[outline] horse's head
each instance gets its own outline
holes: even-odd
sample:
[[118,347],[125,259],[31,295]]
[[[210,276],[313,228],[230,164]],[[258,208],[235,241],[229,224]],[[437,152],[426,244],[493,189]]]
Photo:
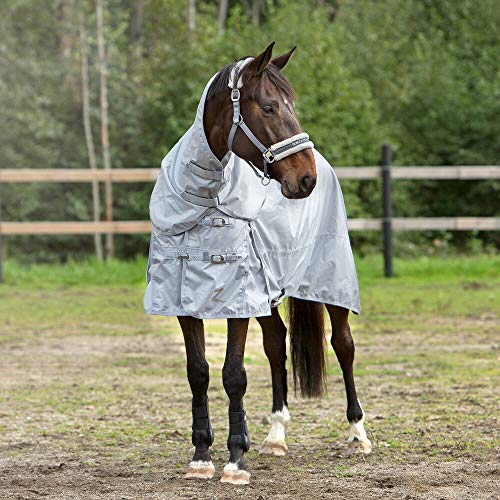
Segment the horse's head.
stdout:
[[[302,131],[295,113],[294,104],[295,95],[293,89],[281,72],[287,63],[295,48],[283,55],[272,59],[273,42],[259,55],[248,62],[236,76],[240,87],[238,92],[241,116],[248,129],[260,143],[261,149],[240,127],[233,127],[235,112],[231,98],[234,95],[228,85],[234,65],[229,66],[220,72],[208,94],[204,120],[205,130],[211,147],[220,160],[227,151],[229,139],[231,150],[241,158],[264,170],[262,148],[279,147],[281,142],[285,142],[285,146],[273,152],[289,149],[285,154],[276,155],[276,161],[269,162],[266,166],[269,176],[281,183],[281,193],[288,198],[304,198],[310,195],[316,184],[316,167],[313,153],[310,147],[304,148],[308,138],[299,138],[294,142],[284,140],[297,137]],[[230,138],[232,128],[234,128],[234,138]]]

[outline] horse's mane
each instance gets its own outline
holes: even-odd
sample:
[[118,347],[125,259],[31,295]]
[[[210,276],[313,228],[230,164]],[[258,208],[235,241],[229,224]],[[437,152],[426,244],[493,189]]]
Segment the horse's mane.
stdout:
[[[267,78],[277,89],[283,93],[285,97],[291,101],[295,101],[295,92],[291,85],[276,66],[271,63],[263,70],[263,78]],[[208,101],[214,98],[223,92],[228,92],[229,88],[228,83],[231,71],[233,67],[238,61],[230,64],[221,69],[212,83],[208,91],[206,100]]]

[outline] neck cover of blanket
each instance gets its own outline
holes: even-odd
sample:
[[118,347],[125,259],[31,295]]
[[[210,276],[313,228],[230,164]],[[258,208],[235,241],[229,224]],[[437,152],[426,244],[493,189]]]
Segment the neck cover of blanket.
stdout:
[[271,309],[288,296],[341,306],[359,313],[360,308],[357,278],[348,235],[344,203],[337,177],[328,162],[313,148],[317,171],[316,187],[308,198],[294,200],[283,197],[279,183],[273,180],[265,187],[249,165],[230,151],[220,162],[210,149],[203,127],[203,115],[206,96],[214,76],[206,86],[200,101],[194,123],[162,161],[161,170],[151,197],[150,216],[153,225],[150,246],[144,307],[147,314],[184,316],[188,315],[200,318],[242,318],[271,315]]

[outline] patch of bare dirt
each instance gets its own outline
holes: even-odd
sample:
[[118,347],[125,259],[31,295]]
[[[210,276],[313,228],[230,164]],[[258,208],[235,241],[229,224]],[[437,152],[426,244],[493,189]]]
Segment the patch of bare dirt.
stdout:
[[[335,463],[323,469],[309,468],[302,472],[291,472],[282,465],[286,462],[298,468],[304,463],[304,459],[292,456],[284,459],[256,459],[253,464],[251,482],[249,486],[237,487],[221,484],[217,478],[207,481],[195,481],[183,479],[180,472],[173,472],[165,462],[165,470],[146,473],[125,467],[111,465],[90,467],[83,464],[62,462],[40,465],[10,466],[4,462],[1,467],[2,480],[0,494],[2,498],[36,499],[41,498],[82,499],[140,499],[208,498],[221,499],[246,498],[267,499],[275,498],[282,499],[312,498],[353,499],[383,498],[406,499],[497,499],[500,485],[498,464],[490,462],[480,464],[460,461],[432,463],[388,465],[373,463],[357,463],[351,469],[351,476],[336,478]],[[219,476],[222,466],[219,462],[218,467]]]
[[[22,330],[0,345],[0,499],[166,499],[189,498],[231,499],[235,498],[270,499],[497,499],[500,489],[498,461],[494,449],[496,391],[489,369],[497,324],[486,320],[458,318],[444,321],[441,317],[432,328],[409,322],[408,329],[395,333],[364,333],[357,346],[362,374],[357,376],[358,391],[368,412],[367,429],[375,450],[369,457],[344,457],[347,426],[344,415],[345,398],[339,370],[329,376],[329,393],[324,400],[303,401],[290,395],[292,420],[288,439],[289,453],[285,458],[259,457],[256,451],[269,429],[271,397],[269,370],[262,348],[261,335],[256,323],[252,321],[247,346],[248,391],[245,399],[252,442],[248,463],[252,475],[250,485],[240,488],[218,482],[226,461],[227,401],[219,376],[225,347],[224,322],[212,322],[207,325],[207,353],[211,367],[210,405],[216,440],[212,451],[217,476],[208,482],[184,480],[183,475],[191,458],[190,427],[190,398],[181,333],[162,336],[157,334],[93,335],[76,323],[68,326],[68,334],[62,335],[61,327],[34,337],[23,337]],[[175,320],[145,317],[143,332],[152,332],[151,325],[171,328]],[[456,372],[445,372],[447,355],[456,351],[463,354]],[[451,343],[448,331],[451,321],[457,332]],[[477,326],[477,332],[463,332],[463,326]],[[112,324],[114,331],[128,325]],[[473,376],[461,378],[468,368]],[[415,380],[425,375],[425,383]]]

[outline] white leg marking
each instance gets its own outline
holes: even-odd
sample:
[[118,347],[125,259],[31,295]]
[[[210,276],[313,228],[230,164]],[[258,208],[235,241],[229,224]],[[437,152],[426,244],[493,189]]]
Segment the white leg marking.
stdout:
[[290,415],[287,407],[285,405],[282,411],[273,412],[271,416],[271,429],[268,436],[265,440],[259,452],[261,454],[281,456],[285,455],[288,449],[285,440],[285,435],[286,427],[290,420]]
[[199,460],[197,461],[191,461],[189,465],[190,470],[191,469],[203,469],[207,468],[210,469],[215,470],[215,468],[212,462],[213,461],[205,461]]
[[371,442],[367,436],[364,426],[365,418],[365,414],[358,399],[358,402],[363,412],[363,416],[360,421],[354,422],[350,422],[350,427],[349,431],[348,444],[349,452],[353,453],[360,452],[368,454],[372,451],[372,447]]
[[290,415],[287,407],[285,405],[282,411],[273,412],[271,416],[271,429],[266,441],[273,442],[278,442],[285,441],[285,433],[286,427],[290,420]]
[[230,463],[226,464],[223,470],[223,472],[234,471],[238,471],[239,469],[237,463],[233,463],[229,462]]

